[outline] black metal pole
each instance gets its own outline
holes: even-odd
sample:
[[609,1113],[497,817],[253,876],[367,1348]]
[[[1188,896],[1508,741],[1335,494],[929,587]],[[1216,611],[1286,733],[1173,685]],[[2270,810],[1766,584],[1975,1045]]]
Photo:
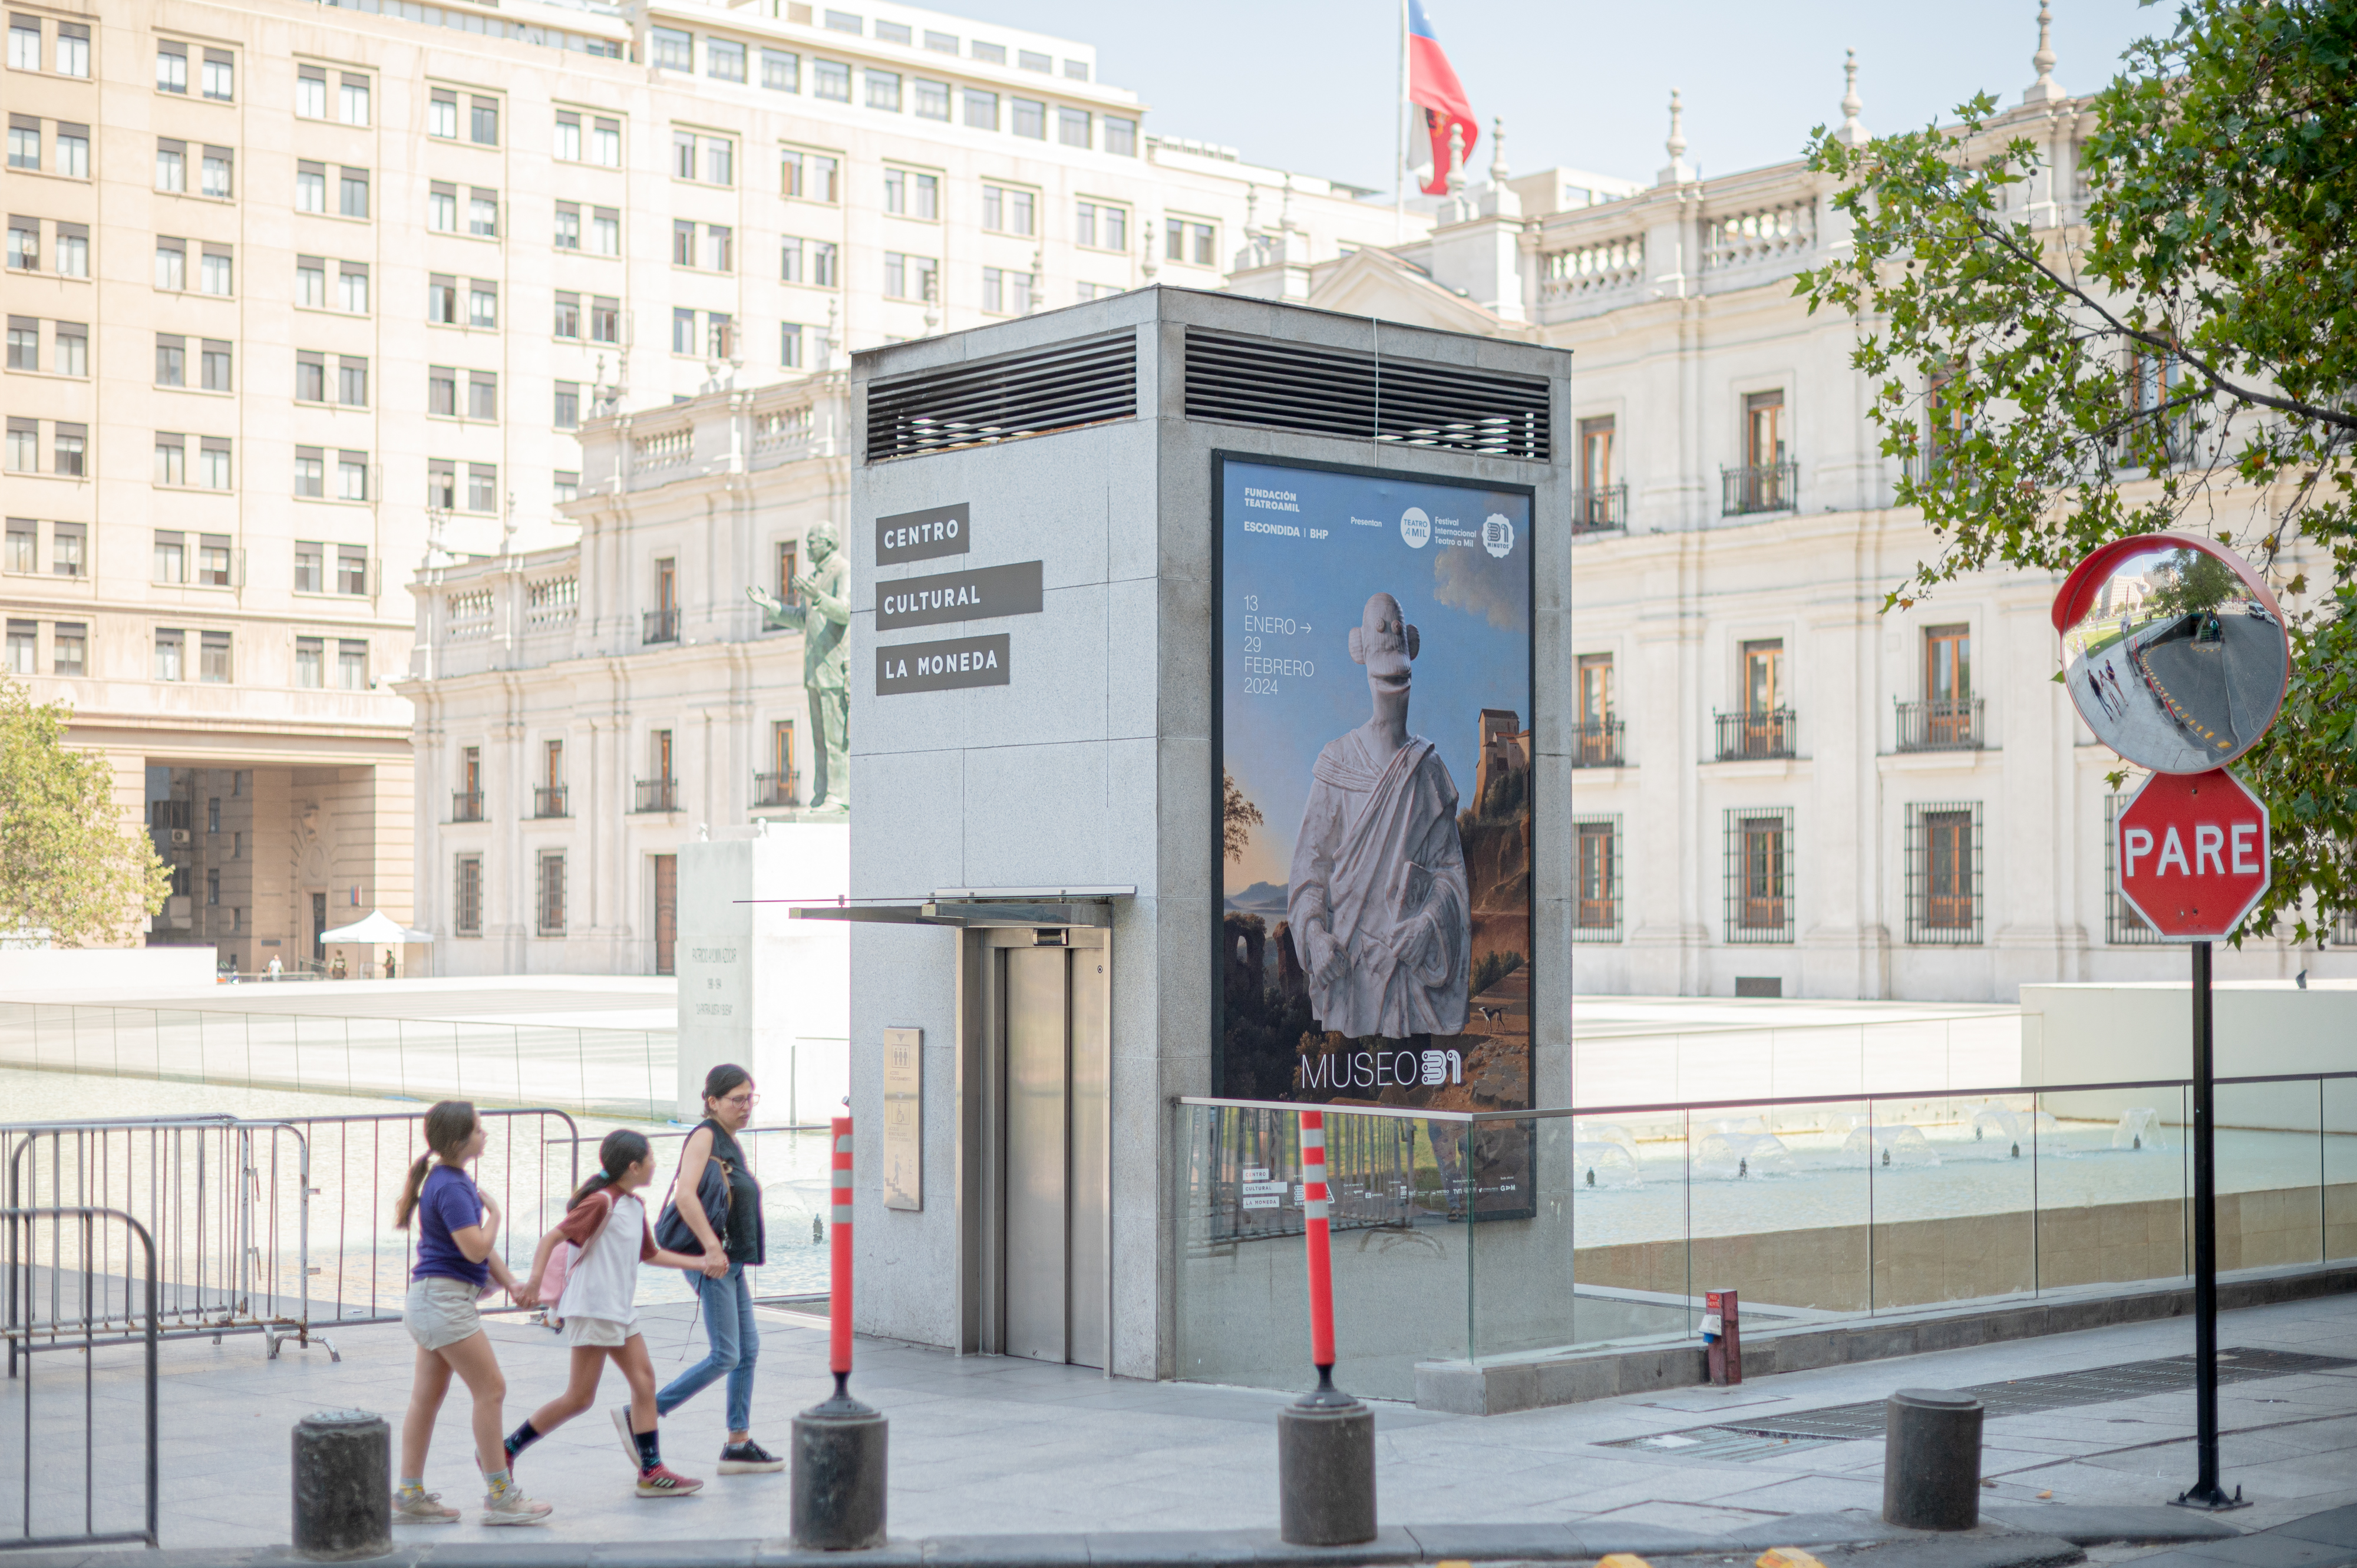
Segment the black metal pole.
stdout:
[[2216,1273],[2212,972],[2212,943],[2206,940],[2191,943],[2192,1038],[2192,1237],[2196,1348],[2197,1477],[2193,1487],[2174,1501],[2182,1506],[2213,1510],[2242,1506],[2239,1487],[2231,1499],[2221,1487],[2217,1389],[2217,1303]]

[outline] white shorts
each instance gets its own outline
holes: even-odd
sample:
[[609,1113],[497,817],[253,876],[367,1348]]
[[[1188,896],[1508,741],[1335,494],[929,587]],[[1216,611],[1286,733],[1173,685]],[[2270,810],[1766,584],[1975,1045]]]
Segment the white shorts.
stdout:
[[639,1332],[635,1314],[630,1322],[578,1316],[565,1320],[564,1330],[566,1344],[572,1348],[620,1348],[632,1336]]
[[470,1283],[442,1277],[427,1277],[414,1281],[405,1298],[403,1321],[416,1344],[425,1350],[437,1350],[465,1340],[482,1329],[478,1306],[479,1288]]

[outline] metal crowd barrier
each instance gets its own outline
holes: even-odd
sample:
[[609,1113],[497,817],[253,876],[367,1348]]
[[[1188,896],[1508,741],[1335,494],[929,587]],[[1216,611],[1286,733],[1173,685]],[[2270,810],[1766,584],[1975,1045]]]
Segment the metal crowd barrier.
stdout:
[[[5,1289],[0,1289],[0,1329],[12,1377],[21,1355],[65,1343],[124,1343],[150,1331],[166,1339],[259,1333],[273,1359],[286,1340],[338,1353],[328,1328],[398,1319],[414,1260],[414,1232],[393,1229],[393,1208],[412,1161],[423,1152],[423,1107],[414,1112],[245,1120],[224,1115],[88,1121],[0,1126],[7,1208],[48,1210],[80,1206],[117,1209],[139,1223],[157,1254],[158,1298],[153,1326],[143,1326],[127,1299],[80,1300],[57,1235],[43,1257],[30,1236],[11,1228],[5,1240]],[[491,1133],[475,1177],[504,1211],[500,1251],[511,1266],[523,1262],[576,1184],[579,1162],[577,1128],[570,1115],[546,1108],[479,1111]]]
[[[78,1206],[0,1208],[0,1224],[9,1239],[8,1286],[13,1299],[21,1284],[29,1296],[45,1228],[52,1263],[48,1283],[64,1311],[50,1320],[53,1335],[33,1348],[78,1349],[83,1354],[79,1429],[54,1406],[37,1407],[35,1380],[29,1354],[16,1395],[23,1403],[21,1471],[14,1535],[0,1539],[0,1547],[30,1549],[123,1543],[158,1544],[158,1344],[163,1322],[155,1239],[138,1220],[117,1208]],[[95,1348],[122,1339],[120,1326],[128,1323],[144,1348],[144,1514],[137,1529],[102,1528],[97,1449]],[[70,1503],[61,1478],[78,1445],[81,1470],[80,1529],[41,1532],[34,1487],[34,1455],[40,1454],[41,1504]],[[140,1251],[135,1268],[131,1243]]]

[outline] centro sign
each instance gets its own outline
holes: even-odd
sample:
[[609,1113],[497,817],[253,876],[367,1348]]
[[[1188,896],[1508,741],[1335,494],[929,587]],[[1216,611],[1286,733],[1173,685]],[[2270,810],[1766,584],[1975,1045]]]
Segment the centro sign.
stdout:
[[2153,774],[2116,819],[2116,852],[2121,896],[2166,940],[2190,941],[2220,940],[2232,932],[2267,889],[2270,880],[2270,827],[2264,805],[2240,780],[2222,769],[2196,775]]

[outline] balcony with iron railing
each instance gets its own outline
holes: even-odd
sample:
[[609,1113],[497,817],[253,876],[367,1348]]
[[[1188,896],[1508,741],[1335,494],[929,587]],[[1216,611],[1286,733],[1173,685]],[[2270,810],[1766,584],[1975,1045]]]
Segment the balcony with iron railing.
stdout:
[[665,608],[642,612],[642,645],[678,642],[680,635],[680,611],[676,608]]
[[802,804],[799,799],[799,772],[757,773],[753,775],[753,807],[758,808],[796,807]]
[[1901,752],[1976,750],[1983,747],[1983,698],[1943,698],[1914,702],[1897,701],[1897,749]]
[[1734,516],[1792,510],[1796,507],[1798,462],[1787,462],[1722,467],[1722,516]]
[[678,780],[674,778],[636,780],[636,802],[633,813],[670,812],[678,810]]
[[1574,490],[1572,497],[1572,532],[1574,536],[1608,532],[1624,532],[1627,526],[1627,485],[1623,483]]
[[562,819],[569,816],[567,787],[563,785],[542,785],[534,787],[533,817],[537,820]]
[[1717,761],[1779,759],[1796,757],[1796,714],[1787,707],[1755,712],[1715,713]]
[[484,821],[483,802],[485,797],[481,790],[453,790],[452,822],[479,822]]
[[1572,765],[1576,768],[1617,768],[1624,765],[1623,738],[1624,722],[1615,719],[1581,721],[1573,725]]

